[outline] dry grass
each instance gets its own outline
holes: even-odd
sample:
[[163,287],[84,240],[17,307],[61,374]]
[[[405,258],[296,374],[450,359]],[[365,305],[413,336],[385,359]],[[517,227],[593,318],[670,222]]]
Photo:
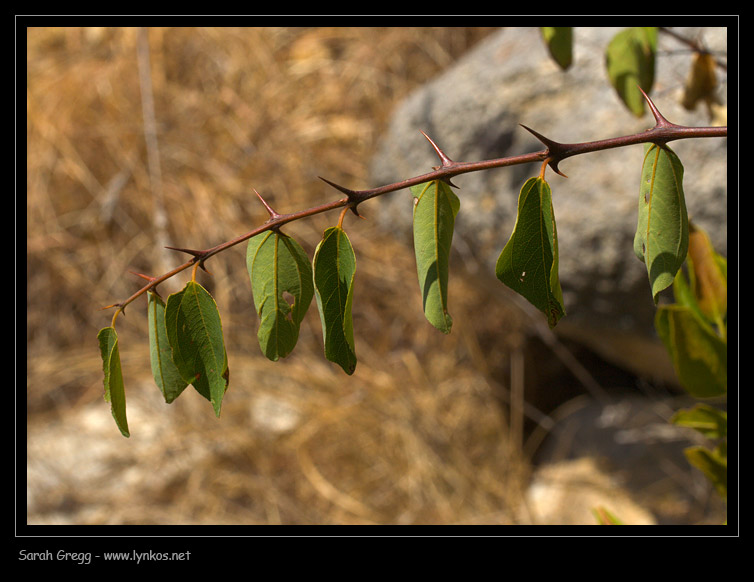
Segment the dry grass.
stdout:
[[[138,29],[29,29],[27,45],[27,271],[28,523],[111,524],[515,523],[526,469],[495,394],[504,389],[490,372],[504,369],[519,326],[516,313],[500,304],[479,315],[480,293],[460,275],[453,279],[454,332],[446,338],[422,318],[411,248],[381,233],[369,220],[345,219],[358,258],[355,317],[358,368],[351,378],[323,359],[317,309],[310,309],[295,353],[275,365],[261,356],[242,246],[208,262],[212,276],[202,279],[221,307],[232,378],[220,420],[193,390],[167,407],[149,377],[146,318],[138,299],[118,321],[132,437],[126,441],[118,434],[103,398],[96,334],[111,318],[98,308],[128,297],[140,284],[128,271],[158,274],[186,259],[160,250],[164,244],[203,249],[243,233],[267,218],[251,189],[256,188],[281,213],[333,200],[336,195],[317,175],[354,187],[366,187],[368,159],[392,109],[408,92],[447,66],[490,31],[486,29],[336,28],[185,29],[150,29],[148,37],[155,125],[145,122],[138,54],[142,38]],[[311,254],[322,232],[337,216],[324,215],[290,225],[287,229]],[[147,144],[152,128],[160,164],[151,168]],[[186,279],[179,276],[162,290],[164,295],[178,289]],[[514,335],[498,333],[505,325]]]

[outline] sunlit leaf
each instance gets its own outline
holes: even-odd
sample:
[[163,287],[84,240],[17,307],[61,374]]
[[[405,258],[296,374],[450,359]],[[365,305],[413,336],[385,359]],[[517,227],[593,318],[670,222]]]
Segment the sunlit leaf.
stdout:
[[98,339],[103,362],[105,399],[111,406],[111,412],[122,435],[126,437],[130,437],[126,414],[126,399],[119,352],[117,333],[113,327],[107,327],[100,330],[98,334]]
[[430,323],[444,333],[449,333],[452,325],[452,319],[448,311],[449,258],[453,234],[455,219],[460,207],[460,202],[447,183],[438,180],[414,186],[410,189],[414,197],[413,228],[417,270],[422,297],[425,316]]
[[553,328],[565,313],[558,271],[558,255],[557,232],[549,184],[540,177],[529,178],[521,189],[518,202],[518,214],[512,235],[499,256],[496,266],[497,279],[524,297],[547,316],[549,326]]
[[194,386],[197,391],[210,401],[217,416],[219,416],[223,397],[228,385],[229,375],[221,322],[216,303],[209,293],[200,285],[194,281],[189,281],[182,291],[173,294],[168,297],[165,313],[165,318],[168,340],[171,346],[173,360],[183,379]]
[[331,227],[326,230],[315,251],[313,262],[313,275],[315,294],[322,324],[325,356],[328,360],[340,365],[347,374],[353,374],[357,361],[355,353],[353,325],[352,317],[353,287],[356,267],[355,256],[350,242],[345,232],[339,227]]
[[279,232],[268,231],[251,238],[247,248],[247,267],[251,283],[254,301],[260,320],[258,339],[262,351],[270,360],[275,361],[288,355],[294,348],[298,339],[300,326],[313,297],[312,267],[304,250],[294,239]]
[[634,242],[634,251],[638,258],[646,264],[653,298],[656,304],[660,292],[672,284],[676,274],[686,258],[689,239],[689,225],[683,187],[683,166],[677,156],[669,147],[647,144],[643,163],[638,206],[638,222]]

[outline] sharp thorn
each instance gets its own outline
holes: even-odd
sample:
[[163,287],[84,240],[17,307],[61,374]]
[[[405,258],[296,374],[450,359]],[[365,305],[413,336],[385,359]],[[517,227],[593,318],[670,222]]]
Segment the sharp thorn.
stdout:
[[677,125],[670,122],[661,114],[659,110],[645,91],[641,87],[637,85],[644,98],[648,105],[655,119],[656,123],[656,127],[681,127]]
[[265,207],[269,214],[271,219],[273,219],[278,217],[281,215],[271,208],[271,207],[264,199],[259,193],[256,189],[252,188],[259,199]]
[[206,251],[202,250],[197,250],[185,248],[167,246],[164,248],[177,251],[186,253],[191,255],[198,259],[200,259],[206,255]]
[[328,180],[320,176],[317,177],[331,186],[347,195],[349,198],[353,198],[357,193],[354,191],[346,188]]
[[[436,144],[424,131],[420,130],[423,136],[428,140],[441,162],[441,167],[445,167],[452,166],[454,163]],[[439,169],[438,167],[434,169]]]

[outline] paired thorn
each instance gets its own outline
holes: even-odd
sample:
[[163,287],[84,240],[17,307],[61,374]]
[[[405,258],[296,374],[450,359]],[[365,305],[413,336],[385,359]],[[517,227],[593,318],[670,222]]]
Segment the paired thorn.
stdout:
[[563,177],[569,177],[559,170],[558,165],[563,158],[566,151],[566,145],[547,138],[534,130],[522,124],[518,124],[528,131],[547,147],[547,156],[544,162],[551,167],[554,172]]
[[[440,160],[441,164],[440,166],[433,166],[433,170],[439,170],[443,168],[449,168],[457,164],[447,156],[437,145],[424,131],[420,130],[422,134],[429,142]],[[451,182],[450,178],[445,178],[444,181],[453,187],[457,188],[459,187]]]
[[211,275],[211,274],[207,269],[204,264],[204,262],[207,257],[208,252],[205,250],[198,250],[178,247],[166,246],[165,248],[189,254],[194,257],[195,262],[198,262],[198,266],[208,274]]
[[359,198],[359,192],[346,188],[335,183],[320,176],[318,178],[343,193],[348,197],[349,203],[348,208],[350,208],[353,213],[360,218],[365,218],[361,215],[360,215],[357,209],[357,205],[362,201]]

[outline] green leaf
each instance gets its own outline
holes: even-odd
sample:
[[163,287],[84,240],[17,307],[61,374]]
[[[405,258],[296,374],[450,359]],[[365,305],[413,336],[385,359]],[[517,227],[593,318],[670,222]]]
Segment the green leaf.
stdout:
[[542,35],[551,56],[560,67],[564,70],[568,69],[572,63],[573,27],[541,27]]
[[524,297],[547,316],[550,328],[554,327],[565,312],[558,272],[558,253],[557,232],[550,187],[545,180],[539,177],[532,177],[524,184],[520,192],[518,203],[518,214],[512,235],[499,256],[496,266],[497,279]]
[[313,277],[315,294],[322,324],[325,355],[328,360],[340,365],[347,374],[353,374],[357,361],[355,353],[353,325],[352,316],[353,286],[356,267],[355,256],[350,242],[345,232],[339,227],[331,227],[326,230],[315,251],[313,262]]
[[649,95],[654,81],[655,67],[655,57],[657,46],[657,27],[634,27],[622,31],[615,35],[608,45],[606,52],[606,66],[609,79],[621,99],[630,111],[639,117],[643,115],[645,110],[645,99],[637,87],[641,87]]
[[165,313],[165,320],[168,340],[172,349],[172,358],[183,379],[194,386],[196,390],[212,403],[216,416],[219,416],[223,397],[228,385],[229,373],[220,317],[215,301],[203,287],[194,281],[189,281],[183,290],[168,297]]
[[153,376],[167,403],[171,403],[181,394],[188,384],[182,377],[172,359],[172,350],[168,340],[165,319],[165,304],[161,297],[152,291],[148,291],[148,316],[150,355],[150,359]]
[[455,217],[460,209],[460,202],[447,183],[439,180],[410,187],[415,198],[413,218],[414,243],[419,283],[422,295],[425,316],[430,323],[445,334],[450,333],[452,322],[448,309],[449,256],[453,236]]
[[700,398],[719,396],[727,393],[727,344],[712,331],[710,327],[697,316],[691,308],[675,305],[659,306],[655,318],[655,327],[671,357],[676,373],[683,387],[693,396]]
[[126,399],[119,352],[117,333],[113,327],[106,327],[99,331],[98,338],[103,364],[104,378],[105,400],[111,404],[111,412],[122,435],[126,437],[130,437],[126,414]]
[[710,480],[723,499],[727,500],[727,447],[723,444],[712,450],[699,446],[689,447],[684,450],[684,453],[691,464],[702,471]]
[[708,405],[700,403],[689,409],[680,410],[675,413],[671,419],[671,422],[677,425],[695,429],[708,438],[712,439],[727,438],[727,413]]
[[304,250],[295,240],[279,232],[268,231],[251,238],[247,248],[247,267],[251,283],[254,302],[260,319],[258,338],[261,350],[270,360],[275,361],[288,355],[294,348],[298,340],[300,326],[313,297],[312,267]]
[[638,258],[646,264],[654,301],[657,303],[659,293],[672,284],[678,270],[686,258],[689,241],[689,224],[683,188],[683,166],[674,152],[666,146],[647,144],[643,163],[638,208],[638,222],[634,242],[634,251]]

